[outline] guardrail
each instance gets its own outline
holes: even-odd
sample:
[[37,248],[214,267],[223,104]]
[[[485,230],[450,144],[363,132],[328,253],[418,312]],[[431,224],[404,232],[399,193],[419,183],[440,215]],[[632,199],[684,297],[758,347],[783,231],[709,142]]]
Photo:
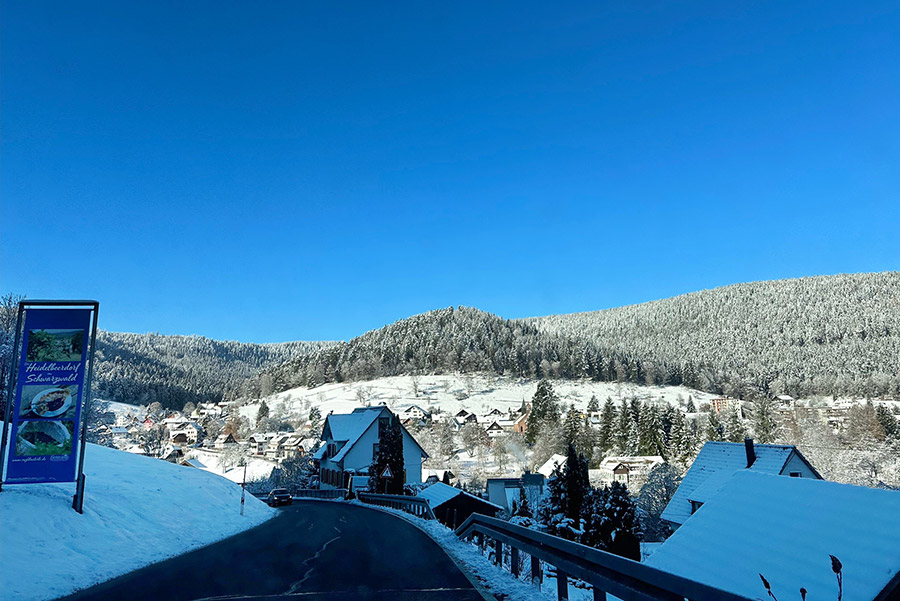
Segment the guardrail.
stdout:
[[541,561],[556,568],[557,596],[559,600],[568,599],[568,580],[570,576],[592,585],[594,601],[606,601],[607,593],[625,601],[731,601],[751,601],[747,598],[665,572],[626,558],[480,514],[473,514],[456,529],[457,536],[469,539],[476,538],[482,550],[486,544],[485,538],[491,538],[494,548],[494,563],[503,565],[504,545],[510,548],[510,569],[517,578],[521,570],[519,552],[530,554],[532,583],[540,588],[543,577]]
[[419,518],[432,520],[436,519],[428,501],[424,499],[411,496],[378,494],[361,492],[356,495],[360,501],[367,504],[370,504],[402,510]]
[[298,489],[293,491],[292,496],[294,498],[335,499],[344,499],[347,492],[345,489]]

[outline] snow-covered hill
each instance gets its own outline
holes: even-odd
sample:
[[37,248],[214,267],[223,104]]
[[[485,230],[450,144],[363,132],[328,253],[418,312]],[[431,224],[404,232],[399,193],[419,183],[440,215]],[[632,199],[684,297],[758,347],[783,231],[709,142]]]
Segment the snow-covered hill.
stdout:
[[89,444],[85,459],[86,489],[84,514],[80,515],[71,508],[74,484],[47,484],[7,485],[0,494],[0,589],[4,601],[36,601],[55,598],[134,570],[146,565],[207,545],[257,525],[275,515],[275,510],[247,494],[244,517],[240,515],[241,488],[223,477],[195,469]]
[[[530,402],[536,390],[537,380],[497,377],[481,374],[414,376],[396,376],[361,382],[332,383],[312,388],[300,387],[272,395],[265,399],[270,411],[305,417],[312,407],[319,407],[322,417],[330,413],[348,413],[359,406],[383,404],[397,411],[413,405],[452,414],[462,409],[478,413],[485,413],[495,408],[502,410],[518,409],[524,400]],[[551,380],[552,386],[566,406],[573,403],[577,409],[585,409],[591,397],[596,396],[601,403],[608,397],[616,401],[635,397],[645,401],[675,404],[686,402],[690,395],[698,405],[716,396],[681,386],[639,386],[627,383],[596,382],[588,380]],[[241,408],[241,415],[253,421],[256,416],[260,403],[251,403]]]

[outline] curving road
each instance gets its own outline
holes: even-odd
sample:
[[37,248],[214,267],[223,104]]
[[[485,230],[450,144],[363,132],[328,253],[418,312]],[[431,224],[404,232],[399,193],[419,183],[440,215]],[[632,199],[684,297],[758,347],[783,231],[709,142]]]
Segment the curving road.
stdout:
[[68,601],[192,601],[200,599],[233,600],[245,599],[288,600],[292,601],[354,599],[366,600],[479,601],[483,598],[440,547],[424,533],[401,518],[374,509],[334,502],[298,501],[293,506],[282,509],[279,516],[255,528],[215,544],[128,574],[64,598]]

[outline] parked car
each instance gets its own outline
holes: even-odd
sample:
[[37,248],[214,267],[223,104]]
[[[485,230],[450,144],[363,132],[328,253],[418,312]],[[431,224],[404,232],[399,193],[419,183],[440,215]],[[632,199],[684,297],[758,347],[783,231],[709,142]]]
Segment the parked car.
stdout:
[[280,488],[278,489],[274,489],[266,496],[266,503],[270,506],[275,507],[281,505],[292,505],[292,498],[289,492],[286,489]]

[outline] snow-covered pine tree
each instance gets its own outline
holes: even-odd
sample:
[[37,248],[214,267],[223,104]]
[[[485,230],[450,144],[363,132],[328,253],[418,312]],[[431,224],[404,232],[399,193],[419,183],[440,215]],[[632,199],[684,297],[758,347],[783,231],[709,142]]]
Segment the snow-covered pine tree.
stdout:
[[544,423],[556,421],[560,418],[559,399],[548,380],[543,379],[538,382],[537,389],[532,400],[532,408],[526,421],[526,441],[534,443]]
[[638,454],[647,456],[662,455],[665,453],[665,446],[664,442],[665,436],[659,411],[654,406],[644,406],[639,414],[638,433]]
[[731,442],[743,442],[747,433],[740,415],[740,409],[736,408],[735,409],[728,411],[725,424],[725,435],[727,440]]
[[767,397],[761,397],[754,402],[753,411],[753,429],[755,440],[762,444],[766,444],[774,442],[777,436],[777,425],[775,417],[775,410],[773,401]]
[[582,427],[582,420],[575,408],[574,405],[570,405],[569,409],[566,413],[563,425],[563,434],[564,442],[567,447],[571,445],[578,449],[579,440]]
[[615,448],[615,430],[616,410],[612,399],[608,397],[604,403],[600,418],[600,426],[596,444],[600,447],[602,454],[606,455]]
[[629,433],[633,426],[633,421],[626,401],[623,399],[617,415],[616,426],[614,433],[615,445],[615,451],[617,455],[628,455],[629,441]]
[[597,395],[592,395],[588,403],[587,408],[588,413],[594,413],[600,411],[600,406],[599,401],[596,396]]
[[611,552],[637,561],[640,560],[640,549],[641,531],[636,516],[636,507],[625,486],[616,481],[609,487],[601,489],[592,489],[584,505],[583,520],[584,526],[580,543]]
[[715,411],[711,410],[707,414],[707,422],[705,432],[705,437],[707,441],[725,441],[725,428],[719,419],[718,415]]
[[257,412],[256,421],[256,425],[259,426],[265,419],[269,417],[270,412],[267,404],[264,399],[260,404]]

